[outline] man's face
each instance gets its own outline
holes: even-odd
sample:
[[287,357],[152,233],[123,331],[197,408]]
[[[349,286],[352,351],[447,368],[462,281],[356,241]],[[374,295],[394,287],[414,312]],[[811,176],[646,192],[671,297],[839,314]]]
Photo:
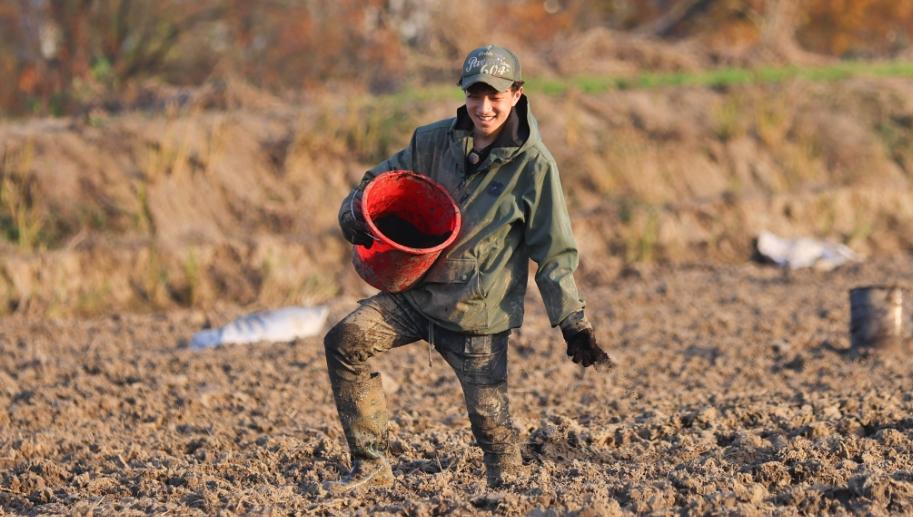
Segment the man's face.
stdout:
[[511,108],[516,105],[522,94],[522,87],[499,92],[487,84],[477,83],[465,90],[467,111],[475,127],[476,136],[490,136],[496,134],[508,118]]

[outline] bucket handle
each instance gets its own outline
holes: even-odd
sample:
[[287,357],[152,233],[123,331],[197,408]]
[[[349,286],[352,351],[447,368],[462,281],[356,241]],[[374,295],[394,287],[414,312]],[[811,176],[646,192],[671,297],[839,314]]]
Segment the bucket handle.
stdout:
[[[358,218],[355,213],[354,206],[356,195],[353,195],[350,200],[350,212],[352,216],[354,221],[358,221]],[[369,231],[364,233],[369,237],[375,241],[379,241],[379,238]]]

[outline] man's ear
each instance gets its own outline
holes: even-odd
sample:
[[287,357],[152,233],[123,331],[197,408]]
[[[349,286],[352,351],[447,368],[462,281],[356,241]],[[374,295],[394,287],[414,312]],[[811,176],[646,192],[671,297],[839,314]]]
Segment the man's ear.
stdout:
[[516,106],[516,105],[519,101],[523,93],[523,86],[519,86],[516,90],[512,90],[513,94],[512,101],[512,106]]

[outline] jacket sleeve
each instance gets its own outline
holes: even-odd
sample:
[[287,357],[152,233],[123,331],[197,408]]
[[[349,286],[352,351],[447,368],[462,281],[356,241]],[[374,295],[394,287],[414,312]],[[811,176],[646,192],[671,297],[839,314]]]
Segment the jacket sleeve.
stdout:
[[344,199],[341,204],[338,214],[338,220],[341,228],[344,224],[346,218],[350,217],[352,198],[361,191],[379,174],[390,170],[403,169],[415,170],[414,164],[416,153],[414,152],[416,145],[416,135],[414,132],[408,146],[393,155],[366,172],[359,183]]
[[528,214],[524,236],[531,258],[539,265],[535,278],[543,300],[551,325],[556,326],[571,314],[582,310],[586,304],[580,298],[573,275],[578,265],[578,249],[573,235],[557,168],[553,160],[545,159],[545,171],[537,171],[532,193],[526,197]]

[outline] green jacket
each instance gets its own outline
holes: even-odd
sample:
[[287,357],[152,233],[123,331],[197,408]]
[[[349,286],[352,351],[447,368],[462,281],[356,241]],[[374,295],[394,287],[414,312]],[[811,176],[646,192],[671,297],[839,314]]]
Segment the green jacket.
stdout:
[[[362,189],[378,174],[389,170],[406,169],[427,175],[444,186],[457,202],[462,213],[462,228],[456,241],[443,252],[420,282],[403,294],[408,303],[436,324],[450,330],[476,334],[499,333],[522,324],[530,258],[539,265],[535,277],[552,327],[584,307],[573,278],[578,262],[578,254],[555,161],[543,143],[536,123],[524,95],[515,108],[519,117],[529,125],[529,136],[520,147],[495,147],[471,176],[465,176],[466,156],[472,148],[472,131],[457,128],[456,117],[417,128],[408,146],[366,173],[358,189]],[[342,204],[346,209],[353,192]]]

